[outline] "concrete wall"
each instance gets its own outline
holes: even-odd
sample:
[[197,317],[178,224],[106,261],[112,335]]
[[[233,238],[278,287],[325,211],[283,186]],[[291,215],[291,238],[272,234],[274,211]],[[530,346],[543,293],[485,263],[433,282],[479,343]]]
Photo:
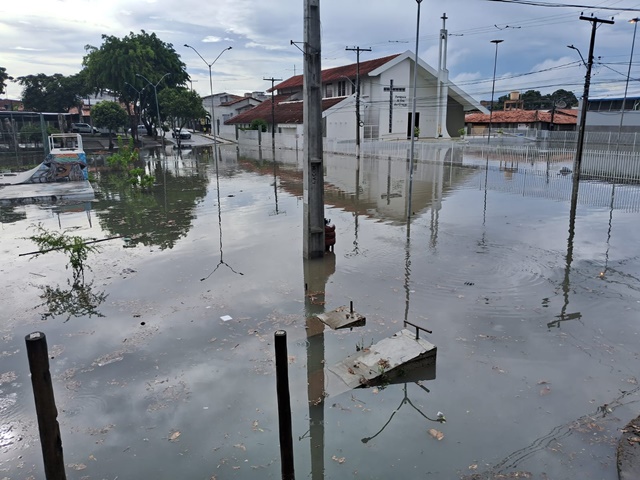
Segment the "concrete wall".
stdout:
[[[588,111],[586,118],[585,128],[590,131],[613,131],[617,132],[620,127],[620,112],[606,112]],[[640,111],[630,110],[624,112],[622,132],[640,132]]]
[[[380,76],[368,79],[368,86],[371,92],[368,106],[371,110],[366,116],[378,126],[380,139],[394,139],[407,138],[409,114],[412,110],[413,98],[413,61],[408,58],[393,67],[383,72]],[[425,72],[419,70],[417,81],[417,94],[416,111],[419,115],[420,137],[434,137],[437,129],[436,114],[436,80],[427,73],[425,79]],[[389,134],[389,115],[390,109],[389,102],[390,92],[383,89],[390,86],[391,80],[393,80],[394,88],[404,88],[405,92],[393,92],[392,125],[392,132]]]
[[[334,138],[338,140],[355,140],[356,131],[355,128],[356,121],[355,104],[355,100],[347,99],[328,110],[324,114],[326,121],[326,138]],[[362,130],[361,137],[362,139]]]
[[449,97],[448,101],[447,110],[447,118],[446,127],[448,132],[451,137],[460,137],[458,130],[465,127],[465,113],[462,105]]
[[[412,82],[412,74],[411,63],[408,59],[384,72],[378,77],[369,80],[369,85],[371,89],[370,103],[371,113],[367,115],[376,121],[379,129],[379,138],[385,139],[406,138],[408,116],[412,105],[411,100],[412,90],[410,86]],[[390,86],[391,80],[393,80],[394,88],[404,88],[405,92],[393,92],[392,123],[392,132],[389,134],[389,123],[390,107],[389,102],[390,92],[383,89]]]

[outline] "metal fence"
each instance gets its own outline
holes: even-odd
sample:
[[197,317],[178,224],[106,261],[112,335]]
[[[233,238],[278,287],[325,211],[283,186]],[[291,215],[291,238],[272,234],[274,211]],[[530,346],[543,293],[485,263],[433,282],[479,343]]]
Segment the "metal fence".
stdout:
[[54,121],[51,119],[46,119],[45,114],[32,112],[0,112],[0,160],[5,159],[20,159],[26,156],[38,155],[43,158],[47,144],[48,129]]

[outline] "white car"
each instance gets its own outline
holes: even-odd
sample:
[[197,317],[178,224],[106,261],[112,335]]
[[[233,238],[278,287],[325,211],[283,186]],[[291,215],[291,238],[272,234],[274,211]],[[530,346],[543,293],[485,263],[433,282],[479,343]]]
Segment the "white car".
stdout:
[[[143,124],[141,124],[136,127],[136,128],[138,135],[146,135],[147,133],[147,129],[145,125]],[[132,131],[130,127],[127,132],[127,133],[131,134],[132,132]]]
[[76,133],[98,133],[98,130],[90,125],[86,123],[72,123],[71,126],[71,132]]

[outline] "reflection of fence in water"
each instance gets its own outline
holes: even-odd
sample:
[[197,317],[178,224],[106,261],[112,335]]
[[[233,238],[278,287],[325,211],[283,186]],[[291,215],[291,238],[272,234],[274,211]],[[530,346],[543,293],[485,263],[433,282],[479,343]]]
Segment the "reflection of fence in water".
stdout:
[[[489,167],[486,177],[486,189],[490,190],[522,195],[523,196],[545,198],[563,202],[571,200],[573,181],[572,175],[561,175],[555,172],[548,175],[542,172],[528,171],[511,172],[504,169]],[[581,180],[579,189],[578,204],[606,208],[610,208],[614,184],[594,181]],[[640,187],[636,185],[616,185],[613,208],[619,210],[630,212],[640,212]],[[484,173],[478,176],[479,187],[482,191],[485,187],[485,177]]]
[[[498,165],[513,172],[535,171],[544,172],[550,171],[554,174],[563,167],[572,169],[576,150],[560,148],[541,149],[535,146],[513,146],[479,147],[473,146],[465,148],[463,164],[468,165],[485,165],[488,157],[490,167]],[[585,150],[583,154],[581,170],[581,174],[592,178],[623,183],[640,183],[640,153],[635,152],[596,150]]]

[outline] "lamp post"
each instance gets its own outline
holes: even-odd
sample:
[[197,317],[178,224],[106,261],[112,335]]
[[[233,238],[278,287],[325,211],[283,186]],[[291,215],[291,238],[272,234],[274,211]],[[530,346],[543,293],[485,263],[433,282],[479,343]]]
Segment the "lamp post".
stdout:
[[409,222],[412,215],[412,184],[413,178],[414,158],[415,129],[417,82],[418,58],[419,36],[420,14],[420,8],[422,0],[416,0],[417,6],[417,14],[416,39],[414,63],[412,101],[412,107],[411,124],[409,127],[410,139],[409,186],[407,212],[407,236],[409,236]]
[[196,49],[188,44],[184,44],[184,46],[193,50],[204,62],[208,66],[209,72],[210,87],[211,103],[211,127],[213,135],[214,145],[214,149],[216,153],[216,160],[217,156],[216,143],[217,145],[216,131],[214,121],[214,103],[212,81],[212,67],[224,52],[233,48],[230,46],[221,51],[219,55],[215,59],[212,63],[208,63]]
[[[131,84],[127,82],[124,83],[133,89],[133,90],[137,92],[138,96],[138,114],[136,119],[135,132],[135,137],[137,138],[139,137],[137,129],[137,126],[140,122],[140,112],[141,108],[140,101],[142,91],[146,88],[146,84],[141,90],[139,90]],[[133,128],[134,126],[132,124],[132,135],[133,133]],[[134,113],[135,111],[135,104],[134,106]]]
[[148,84],[154,88],[155,99],[157,115],[158,128],[162,128],[162,142],[163,150],[165,146],[164,131],[161,124],[160,117],[158,100],[157,91],[157,87],[162,80],[171,73],[165,73],[155,85],[144,76],[140,74],[136,74],[136,76],[144,79]]
[[620,120],[618,136],[618,151],[619,149],[620,139],[623,122],[626,100],[627,96],[631,70],[634,50],[636,35],[637,25],[640,19],[636,17],[628,21],[634,24],[634,30],[630,56],[627,75],[625,86],[624,95],[621,108]]
[[497,63],[498,47],[499,43],[504,41],[500,39],[490,41],[495,44],[495,50],[494,65],[492,87],[489,122],[488,133],[488,143],[490,143],[492,122],[493,106],[494,100],[495,80]]

